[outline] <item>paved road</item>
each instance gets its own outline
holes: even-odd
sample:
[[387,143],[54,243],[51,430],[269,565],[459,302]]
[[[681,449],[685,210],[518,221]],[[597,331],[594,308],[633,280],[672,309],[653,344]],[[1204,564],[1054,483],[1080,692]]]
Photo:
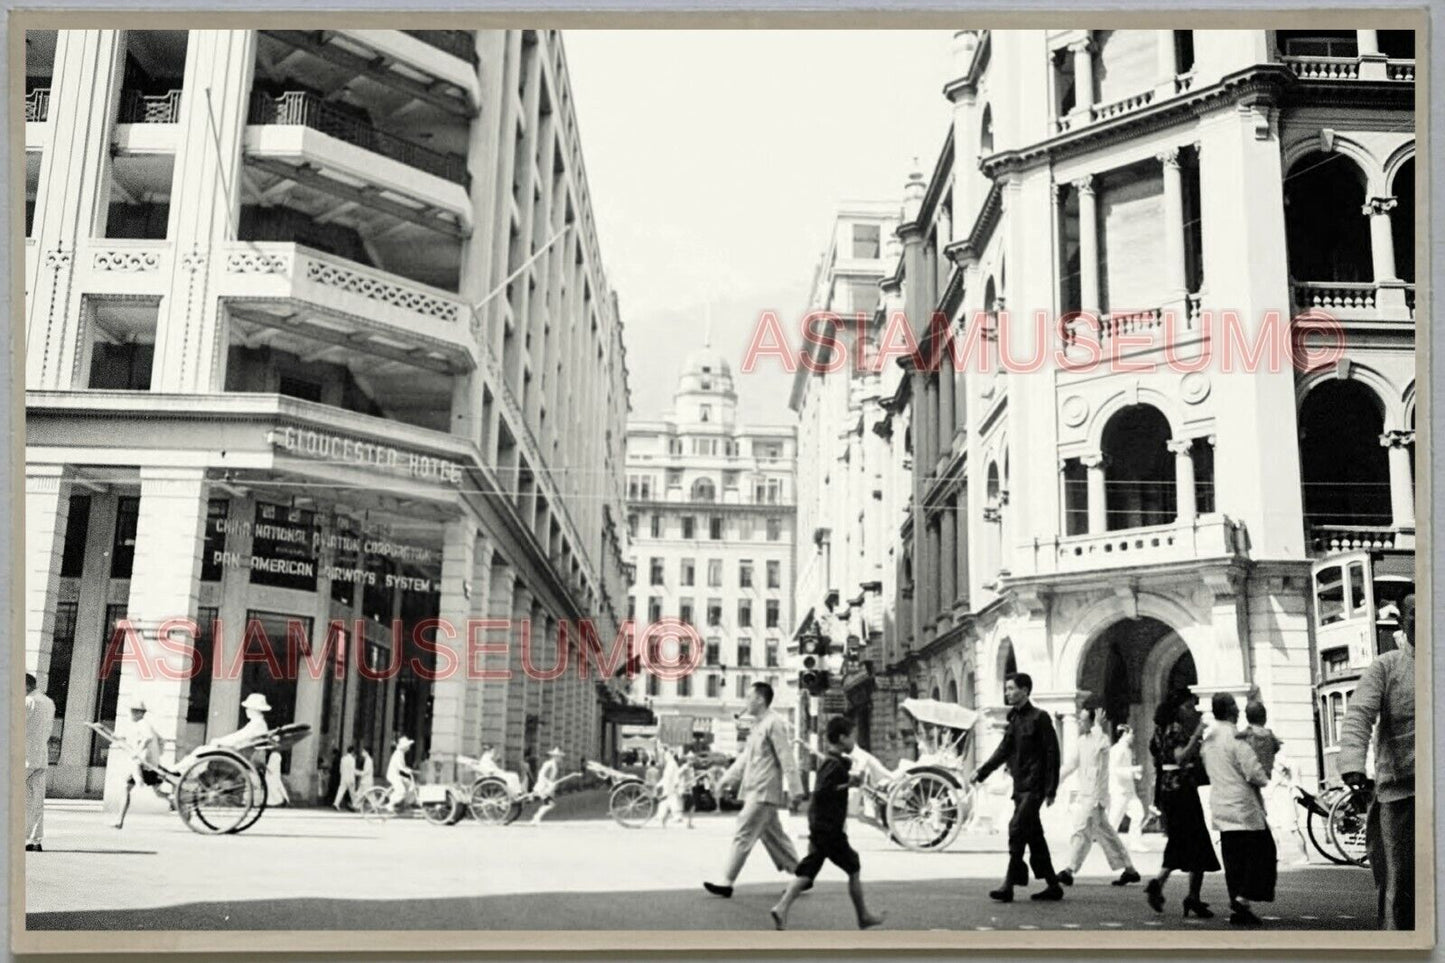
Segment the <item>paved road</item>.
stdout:
[[[324,811],[270,811],[254,829],[239,837],[204,837],[188,832],[173,815],[136,814],[122,833],[109,828],[95,804],[61,802],[47,809],[47,852],[26,855],[28,926],[37,929],[616,929],[768,929],[768,909],[785,881],[759,849],[748,863],[732,900],[709,897],[698,884],[721,867],[733,825],[730,817],[699,817],[696,828],[626,830],[608,822],[583,820],[496,828],[470,823],[442,829],[415,819],[378,825]],[[1166,913],[1154,915],[1145,904],[1140,886],[1115,889],[1097,851],[1062,903],[997,905],[985,896],[1003,868],[998,837],[964,839],[946,854],[915,854],[898,849],[873,829],[859,825],[852,830],[871,904],[890,913],[888,927],[924,930],[1084,929],[1089,930],[1230,929],[1223,916],[1207,922],[1181,919],[1178,903],[1183,881],[1175,879]],[[1310,929],[1369,928],[1373,921],[1373,892],[1368,871],[1306,864],[1282,870],[1278,902],[1265,909],[1272,927]],[[843,881],[834,868],[826,867],[815,890],[796,905],[792,922],[799,929],[847,929],[853,926]],[[1224,908],[1223,878],[1215,873],[1206,882],[1205,898]],[[1145,874],[1157,868],[1158,854],[1145,851],[1135,859]],[[788,823],[795,835],[805,829],[801,820]]]

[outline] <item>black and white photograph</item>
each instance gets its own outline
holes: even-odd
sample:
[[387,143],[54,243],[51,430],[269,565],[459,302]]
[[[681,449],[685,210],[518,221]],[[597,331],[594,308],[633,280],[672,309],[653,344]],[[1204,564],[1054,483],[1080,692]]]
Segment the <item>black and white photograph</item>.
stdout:
[[11,930],[16,951],[313,948],[419,948],[858,949],[1421,950],[1435,945],[1428,429],[1430,384],[1415,312],[1429,309],[1423,125],[1428,22],[1421,11],[954,15],[834,22],[406,12],[34,12],[10,15],[13,458],[12,651]]

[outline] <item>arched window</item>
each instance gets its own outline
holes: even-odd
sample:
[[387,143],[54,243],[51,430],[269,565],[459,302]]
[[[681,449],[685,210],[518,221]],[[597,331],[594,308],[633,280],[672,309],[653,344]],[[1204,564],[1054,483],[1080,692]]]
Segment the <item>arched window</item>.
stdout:
[[1299,282],[1368,282],[1374,279],[1368,218],[1362,214],[1366,192],[1364,173],[1346,154],[1311,152],[1295,162],[1285,180],[1284,195],[1290,277]]
[[1317,550],[1330,550],[1332,536],[1328,530],[1354,526],[1387,527],[1393,522],[1387,450],[1379,444],[1383,426],[1383,404],[1374,391],[1358,380],[1328,379],[1318,384],[1304,397],[1299,416],[1300,453],[1303,505],[1307,525],[1311,528]]
[[692,487],[692,500],[702,502],[711,502],[715,501],[715,486],[711,479],[705,478],[699,478],[694,483]]
[[946,692],[946,702],[957,704],[959,700],[959,692],[957,682],[952,679],[948,680]]
[[1177,515],[1176,480],[1173,455],[1165,445],[1172,433],[1168,421],[1158,409],[1150,405],[1139,404],[1125,407],[1111,417],[1103,432],[1102,449],[1105,460],[1106,526],[1109,531],[1164,524],[1173,521]]
[[1415,201],[1415,162],[1413,157],[1400,165],[1393,178],[1391,192],[1397,201],[1390,215],[1397,277],[1409,283],[1415,282],[1415,234],[1414,223]]
[[991,153],[994,148],[994,132],[991,105],[985,105],[982,116],[980,136],[980,154]]
[[983,564],[984,581],[993,581],[1001,565],[1002,532],[1000,506],[1001,500],[1001,485],[998,464],[994,462],[987,467],[984,515]]

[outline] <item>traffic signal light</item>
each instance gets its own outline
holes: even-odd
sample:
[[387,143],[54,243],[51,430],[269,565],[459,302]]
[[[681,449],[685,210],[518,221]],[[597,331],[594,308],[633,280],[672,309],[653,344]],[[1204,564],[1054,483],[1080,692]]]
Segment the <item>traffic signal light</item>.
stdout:
[[825,661],[829,648],[828,640],[821,635],[813,634],[800,639],[799,647],[802,669],[799,676],[799,687],[813,696],[819,695],[828,688],[828,673]]

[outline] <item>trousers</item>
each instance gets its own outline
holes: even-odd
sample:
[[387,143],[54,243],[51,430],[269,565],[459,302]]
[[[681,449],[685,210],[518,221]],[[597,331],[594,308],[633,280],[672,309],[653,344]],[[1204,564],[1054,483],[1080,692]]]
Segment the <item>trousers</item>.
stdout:
[[1071,872],[1078,872],[1096,840],[1100,844],[1111,869],[1120,870],[1130,865],[1130,859],[1123,843],[1102,804],[1095,802],[1084,801],[1076,814],[1071,841],[1071,851],[1069,866]]
[[[1014,796],[1014,809],[1008,828],[1009,861],[1008,874],[1008,885],[1027,885],[1029,879],[1028,870],[1032,868],[1035,878],[1053,881],[1055,874],[1040,818],[1040,811],[1044,801],[1043,792],[1024,792]],[[1026,848],[1029,852],[1029,862],[1025,865],[1024,854]]]
[[724,875],[726,884],[730,885],[735,881],[755,844],[761,841],[777,869],[790,873],[795,872],[799,859],[793,844],[781,824],[777,806],[759,801],[747,801],[738,816],[728,867]]
[[38,844],[43,842],[44,830],[44,807],[47,785],[48,767],[26,768],[25,825],[27,844]]
[[1373,803],[1367,817],[1367,848],[1377,890],[1379,928],[1389,930],[1413,930],[1415,926],[1415,862],[1414,797],[1400,800]]

